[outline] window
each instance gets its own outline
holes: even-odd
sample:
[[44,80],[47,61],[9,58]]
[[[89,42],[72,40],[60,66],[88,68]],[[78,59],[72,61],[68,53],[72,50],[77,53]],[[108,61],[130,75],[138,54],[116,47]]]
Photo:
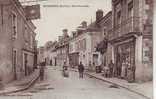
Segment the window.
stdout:
[[76,49],[78,52],[79,49],[78,42],[76,42]]
[[83,50],[86,50],[86,39],[83,39]]
[[17,15],[14,13],[12,13],[12,28],[13,38],[17,38]]
[[117,14],[117,24],[121,24],[121,11],[118,11]]
[[33,38],[34,37],[30,36],[30,47],[33,48]]
[[118,2],[118,3],[114,5],[115,17],[115,25],[117,25],[121,24],[121,13],[122,7],[121,2]]
[[30,41],[28,39],[28,28],[25,24],[24,28],[25,32],[24,33],[24,38],[26,42]]
[[17,50],[13,49],[13,65],[16,65],[17,63]]
[[73,50],[73,45],[71,43],[69,46],[69,51],[72,52]]
[[128,3],[128,18],[133,17],[133,0],[132,1]]

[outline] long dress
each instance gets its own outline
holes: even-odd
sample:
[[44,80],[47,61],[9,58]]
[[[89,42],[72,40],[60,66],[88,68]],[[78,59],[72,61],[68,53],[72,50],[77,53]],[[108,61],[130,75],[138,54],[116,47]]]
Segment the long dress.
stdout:
[[124,63],[122,63],[122,67],[121,76],[123,78],[125,78],[126,70],[126,64]]

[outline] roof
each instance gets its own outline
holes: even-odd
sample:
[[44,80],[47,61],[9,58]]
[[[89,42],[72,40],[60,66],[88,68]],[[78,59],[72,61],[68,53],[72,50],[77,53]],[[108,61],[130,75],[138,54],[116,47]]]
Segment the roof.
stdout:
[[87,31],[99,31],[100,27],[98,25],[96,21],[94,21],[94,22],[90,24],[87,28]]
[[104,16],[102,16],[104,17],[100,19],[98,23],[99,23],[106,20],[110,17],[112,16],[112,11],[110,11]]

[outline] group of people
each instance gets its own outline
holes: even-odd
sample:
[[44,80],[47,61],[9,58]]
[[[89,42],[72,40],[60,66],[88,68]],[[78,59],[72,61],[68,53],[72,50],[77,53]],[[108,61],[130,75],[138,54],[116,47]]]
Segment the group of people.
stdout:
[[127,79],[125,80],[132,81],[132,83],[135,79],[135,66],[131,66],[129,61],[127,60],[122,60],[122,62],[118,62],[117,64],[114,64],[112,60],[111,60],[108,66],[104,66],[103,70],[104,72],[104,76],[107,77],[117,77],[123,79]]
[[124,63],[120,65],[119,64],[115,65],[112,60],[111,60],[108,66],[104,66],[104,76],[107,77],[118,77],[125,78],[127,73],[126,64]]
[[[104,72],[103,73],[104,76],[107,77],[118,77],[123,79],[127,79],[128,81],[133,82],[135,79],[135,67],[130,65],[130,62],[127,60],[122,60],[122,62],[118,62],[117,64],[114,64],[112,60],[111,60],[109,64],[107,65],[109,66],[105,66],[102,68]],[[79,78],[83,78],[84,76],[84,69],[85,69],[83,64],[82,63],[81,61],[80,64],[79,63],[78,68]],[[69,77],[68,65],[67,67],[66,62],[64,62],[63,69],[63,76],[68,77]],[[43,63],[45,62],[41,63],[40,74],[40,79],[43,80],[44,78],[44,71],[45,63]]]

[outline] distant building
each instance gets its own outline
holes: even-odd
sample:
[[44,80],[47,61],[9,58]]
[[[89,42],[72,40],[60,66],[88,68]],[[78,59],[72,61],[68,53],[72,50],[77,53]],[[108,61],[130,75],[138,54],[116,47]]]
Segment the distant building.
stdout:
[[39,62],[37,62],[39,66],[40,63],[45,61],[44,56],[44,47],[42,46],[43,47],[39,47],[38,50],[38,59],[37,57],[38,61]]
[[50,56],[50,60],[49,64],[53,66],[56,66],[57,64],[57,57],[56,59],[57,55],[56,49],[58,42],[56,41],[54,41],[53,44],[50,49],[50,53],[49,58]]
[[[102,34],[99,27],[96,23],[97,22],[94,22],[90,24],[87,27],[87,24],[84,20],[81,25],[81,26],[78,27],[76,32],[73,32],[73,36],[69,42],[69,61],[70,65],[74,67],[74,66],[78,66],[78,65],[81,61],[84,65],[86,69],[90,69],[89,65],[90,63],[93,64],[94,62],[95,66],[96,66],[101,64],[101,60],[100,56],[101,57],[100,53],[96,51],[96,47],[98,43],[102,40]],[[103,17],[103,12],[99,14],[98,12],[99,12],[98,10],[96,16],[98,21],[99,20]],[[94,69],[96,68],[94,67],[93,67]]]
[[68,66],[69,64],[69,59],[68,55],[69,51],[69,41],[68,43],[69,39],[68,31],[69,30],[65,29],[63,31],[63,36],[59,36],[59,40],[58,41],[55,45],[55,49],[53,49],[51,54],[53,58],[53,60],[51,61],[53,61],[55,65],[60,66],[62,66],[64,63],[65,61]]
[[32,20],[27,20],[26,16],[25,15],[25,11],[22,6],[18,0],[1,0],[0,5],[0,29],[0,79],[1,77],[3,82],[8,82],[15,79],[20,79],[23,77],[29,75],[32,71],[33,73],[35,54],[37,44],[35,40],[36,33],[34,31],[36,28],[32,22],[30,21]]
[[56,47],[58,43],[56,42],[58,41],[51,42],[53,41],[48,41],[45,45],[43,49],[44,49],[42,59],[42,61],[46,62],[46,65],[48,65],[52,66],[53,64],[53,66],[57,64],[55,63],[56,61],[56,54],[55,50],[56,52]]
[[46,44],[44,46],[44,62],[47,64],[45,65],[50,65],[50,58],[51,48],[53,44],[53,42],[51,41],[50,41],[46,42]]

